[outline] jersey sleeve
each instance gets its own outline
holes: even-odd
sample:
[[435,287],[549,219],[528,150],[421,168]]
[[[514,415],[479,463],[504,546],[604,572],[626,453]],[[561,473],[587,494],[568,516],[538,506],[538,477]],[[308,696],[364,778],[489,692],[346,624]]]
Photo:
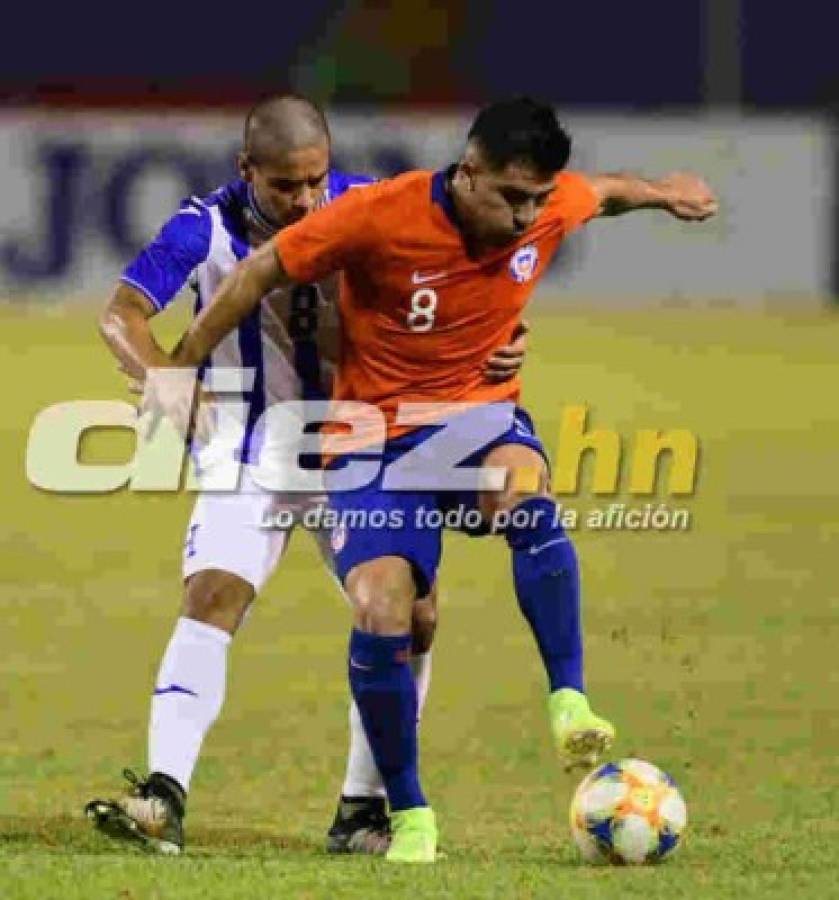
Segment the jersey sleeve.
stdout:
[[377,179],[370,175],[350,173],[335,169],[331,169],[329,173],[329,199],[333,201],[351,189],[376,183]]
[[197,202],[187,201],[175,216],[167,221],[152,242],[146,246],[124,270],[120,279],[125,283],[141,291],[154,305],[158,311],[163,309],[184,285],[195,268],[208,258],[211,239],[211,223],[208,208]]
[[308,215],[295,224],[281,230],[274,238],[274,246],[283,267],[288,275],[296,282],[312,282],[319,281],[334,272],[347,268],[371,251],[375,242],[373,233],[375,222],[373,206],[378,185],[350,187],[334,201]]
[[555,210],[558,224],[565,234],[569,234],[584,224],[597,214],[600,204],[599,198],[589,179],[580,172],[562,172],[558,177],[555,195]]

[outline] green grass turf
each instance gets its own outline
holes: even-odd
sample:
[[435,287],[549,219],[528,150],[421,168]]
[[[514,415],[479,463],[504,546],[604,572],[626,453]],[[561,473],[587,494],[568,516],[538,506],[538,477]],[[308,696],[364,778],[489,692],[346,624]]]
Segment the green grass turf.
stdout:
[[[111,362],[94,337],[90,311],[0,310],[5,349],[1,461],[5,475],[0,530],[2,577],[0,592],[0,898],[15,897],[646,897],[823,897],[837,895],[839,764],[836,567],[839,319],[824,314],[766,315],[729,311],[568,312],[536,315],[525,399],[551,447],[564,403],[589,403],[591,426],[618,428],[627,439],[637,427],[690,427],[702,441],[702,468],[695,498],[664,500],[692,511],[692,529],[678,534],[577,533],[584,579],[589,691],[596,706],[618,725],[616,756],[638,754],[669,770],[683,787],[690,813],[689,838],[679,855],[664,866],[640,870],[595,870],[578,865],[567,831],[567,806],[575,781],[558,770],[549,745],[541,668],[514,601],[503,543],[447,538],[433,685],[422,728],[424,780],[440,821],[447,858],[432,868],[399,870],[372,859],[328,859],[320,849],[342,778],[346,727],[345,648],[349,615],[302,533],[233,646],[226,709],[208,739],[193,785],[187,822],[189,853],[178,859],[150,858],[112,845],[90,831],[80,812],[86,799],[118,790],[122,766],[143,767],[149,687],[178,607],[181,542],[191,499],[187,496],[60,497],[37,492],[24,479],[25,438],[34,413],[48,404],[68,399],[124,397]],[[128,443],[97,438],[91,451],[118,457]],[[565,499],[586,506],[615,498]]]

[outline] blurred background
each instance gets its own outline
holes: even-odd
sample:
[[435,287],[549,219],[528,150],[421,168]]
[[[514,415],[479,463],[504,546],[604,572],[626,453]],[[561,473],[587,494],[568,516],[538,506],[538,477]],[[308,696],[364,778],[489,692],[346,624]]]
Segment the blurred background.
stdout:
[[839,100],[839,56],[833,51],[832,5],[814,0],[778,4],[752,0],[644,0],[635,4],[536,4],[455,0],[443,3],[310,2],[244,15],[227,29],[185,4],[152,6],[128,22],[115,13],[82,28],[77,7],[55,9],[45,30],[36,5],[16,11],[20,34],[38,38],[10,42],[0,61],[0,186],[0,295],[42,303],[74,297],[101,299],[121,267],[185,194],[206,192],[231,177],[243,113],[256,97],[291,89],[321,101],[331,116],[339,165],[383,175],[414,167],[439,167],[454,156],[476,106],[498,96],[529,91],[555,102],[575,139],[575,164],[590,169],[630,168],[654,174],[676,167],[696,167],[722,195],[723,215],[700,235],[651,216],[585,234],[564,248],[548,290],[560,283],[586,302],[623,304],[708,301],[736,304],[822,304],[839,295],[837,256],[837,152],[832,124]]

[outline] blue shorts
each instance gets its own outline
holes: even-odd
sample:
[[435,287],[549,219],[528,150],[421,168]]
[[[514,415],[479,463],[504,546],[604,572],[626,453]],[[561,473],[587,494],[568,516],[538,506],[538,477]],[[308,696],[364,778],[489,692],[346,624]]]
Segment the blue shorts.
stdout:
[[[328,491],[333,520],[332,541],[336,571],[342,582],[355,566],[385,556],[401,556],[411,564],[419,597],[427,595],[435,581],[441,557],[443,527],[450,527],[474,536],[490,534],[490,525],[481,519],[478,503],[479,490],[474,472],[493,449],[503,445],[516,444],[532,447],[547,462],[547,457],[527,412],[511,403],[499,403],[475,408],[485,426],[488,420],[494,427],[494,436],[467,454],[453,456],[455,468],[473,467],[473,473],[462,472],[462,480],[474,482],[454,489],[440,489],[440,444],[430,440],[444,429],[437,425],[421,427],[386,442],[382,455],[382,466],[374,480],[365,486],[349,491]],[[446,425],[446,453],[455,452],[460,443],[466,448],[475,448],[475,430],[467,419],[459,415]],[[326,482],[329,490],[332,476],[356,455],[338,457],[327,467]],[[397,477],[397,463],[402,467],[398,474],[404,475],[404,465],[410,451],[412,467],[404,478]],[[425,481],[430,483],[429,487],[418,487]]]

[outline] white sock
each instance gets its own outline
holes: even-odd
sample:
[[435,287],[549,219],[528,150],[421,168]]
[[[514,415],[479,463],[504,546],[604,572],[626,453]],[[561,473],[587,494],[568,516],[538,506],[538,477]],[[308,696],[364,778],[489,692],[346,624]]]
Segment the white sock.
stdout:
[[[350,732],[350,744],[345,778],[341,794],[347,797],[386,797],[386,791],[380,774],[375,763],[356,703],[352,699],[349,712]],[[431,669],[431,652],[411,656],[410,662],[417,690],[418,712],[418,724],[420,719],[430,685]]]
[[411,655],[410,664],[413,673],[417,691],[418,713],[418,721],[421,720],[423,710],[430,686],[431,674],[431,654],[430,650],[422,654]]
[[152,699],[148,741],[149,771],[164,773],[179,782],[186,792],[188,788],[204,737],[220,712],[225,694],[227,652],[231,637],[225,630],[182,616],[177,623],[162,660]]

